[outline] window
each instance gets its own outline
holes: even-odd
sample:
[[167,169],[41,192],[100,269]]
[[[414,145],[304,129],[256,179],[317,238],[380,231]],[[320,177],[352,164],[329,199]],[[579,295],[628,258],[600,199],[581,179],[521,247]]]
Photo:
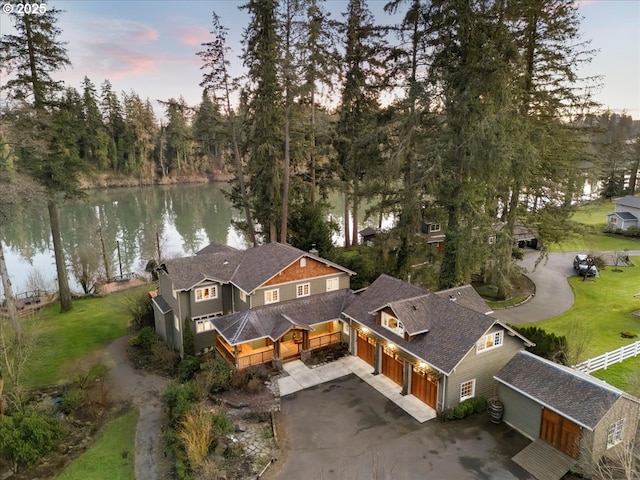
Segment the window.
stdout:
[[244,302],[246,302],[246,296],[245,292],[241,291],[239,293],[240,300]]
[[381,325],[392,331],[398,335],[404,337],[404,328],[402,322],[395,318],[383,312],[382,314],[381,321]]
[[176,331],[180,331],[180,323],[178,317],[174,315],[174,328]]
[[218,291],[217,286],[213,285],[211,286],[203,287],[195,289],[195,301],[198,302],[209,300],[213,299],[218,298]]
[[196,329],[196,333],[200,333],[208,331],[213,330],[213,324],[211,320],[209,319],[203,319],[201,320],[196,320],[195,323]]
[[475,379],[473,379],[460,384],[460,402],[466,400],[475,396]]
[[616,223],[617,225],[617,217],[614,216],[610,218],[610,223],[615,225]]
[[339,278],[331,278],[326,280],[326,292],[331,291],[338,290],[339,288]]
[[264,292],[264,298],[265,304],[267,304],[279,302],[279,289],[275,289],[271,290],[268,290]]
[[301,258],[300,261],[300,267],[306,267],[306,258]]
[[504,331],[500,329],[500,331],[489,334],[483,337],[478,341],[477,346],[477,353],[501,346],[503,343],[503,337]]
[[441,227],[439,223],[433,223],[435,224],[431,224],[430,228],[430,232],[439,232],[441,229]]
[[607,448],[610,448],[623,441],[623,437],[624,425],[625,419],[623,418],[612,424],[609,427],[607,435]]
[[491,245],[495,244],[496,238],[496,236],[494,235],[490,235],[488,238],[488,244]]
[[309,296],[310,294],[310,283],[303,283],[305,284],[301,284],[297,285],[296,290],[296,296],[299,297]]

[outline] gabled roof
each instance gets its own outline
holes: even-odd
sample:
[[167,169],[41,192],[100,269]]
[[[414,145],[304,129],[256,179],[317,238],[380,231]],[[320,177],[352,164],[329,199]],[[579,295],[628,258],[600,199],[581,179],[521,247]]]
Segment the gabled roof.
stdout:
[[471,285],[464,285],[459,287],[455,287],[448,289],[435,292],[435,295],[471,309],[479,313],[486,314],[494,313],[484,300]]
[[617,217],[623,220],[639,220],[636,216],[629,212],[613,212],[608,215],[618,216]]
[[340,318],[341,311],[351,298],[353,294],[351,290],[344,289],[255,308],[212,319],[214,327],[230,345],[235,345],[264,338],[270,338],[273,342],[293,328],[312,329],[314,325]]
[[640,208],[640,197],[637,197],[629,195],[619,199],[614,202],[618,205],[627,206],[629,206],[635,208]]
[[[421,359],[441,372],[449,374],[471,349],[475,347],[477,341],[495,325],[499,325],[507,330],[513,331],[496,319],[440,297],[421,288],[386,275],[381,275],[365,290],[358,294],[344,311],[344,315],[375,332],[379,336],[395,344],[400,348]],[[391,331],[377,324],[376,312],[386,307],[391,308],[406,316],[406,320],[398,318],[402,323],[407,322],[412,330],[417,332],[429,330],[428,332],[417,334],[408,341]],[[526,340],[515,334],[525,342]]]
[[164,299],[161,295],[157,295],[152,298],[152,301],[157,307],[162,314],[165,314],[171,311],[172,309],[168,303]]
[[302,257],[310,258],[343,271],[351,275],[356,273],[327,260],[282,243],[270,243],[242,251],[217,243],[213,243],[198,252],[196,256],[168,260],[163,263],[164,269],[171,277],[176,290],[188,290],[206,280],[222,283],[232,283],[246,293],[251,293],[259,287]]
[[559,414],[592,431],[599,422],[621,396],[629,397],[621,391],[596,378],[565,366],[557,364],[526,351],[520,351],[493,377],[498,381],[508,386]]

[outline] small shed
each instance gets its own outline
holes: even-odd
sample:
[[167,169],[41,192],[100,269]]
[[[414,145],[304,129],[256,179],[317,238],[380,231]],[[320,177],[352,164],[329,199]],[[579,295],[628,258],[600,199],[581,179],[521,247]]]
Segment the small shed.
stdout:
[[626,230],[632,227],[638,227],[638,219],[635,215],[630,212],[622,212],[613,212],[608,214],[607,219],[607,227],[611,230]]
[[[559,478],[574,465],[586,472],[603,457],[628,444],[636,434],[640,413],[640,400],[594,377],[571,368],[551,362],[526,351],[520,351],[494,377],[498,383],[498,396],[504,407],[504,421],[515,429],[531,439],[533,443],[515,457],[515,461],[532,473],[540,466],[535,464],[552,462],[551,457],[555,456],[566,470],[560,473]],[[540,445],[553,447],[544,459],[526,453],[539,450]],[[549,469],[550,463],[541,469]]]
[[379,232],[378,230],[372,227],[369,226],[358,232],[361,238],[361,242],[364,243],[370,242],[374,240],[378,234]]

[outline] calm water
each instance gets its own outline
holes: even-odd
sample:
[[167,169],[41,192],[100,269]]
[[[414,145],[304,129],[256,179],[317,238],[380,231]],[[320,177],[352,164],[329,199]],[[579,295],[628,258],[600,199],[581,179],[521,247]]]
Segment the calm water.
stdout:
[[[233,226],[232,221],[242,219],[241,213],[233,208],[222,192],[225,184],[192,184],[139,188],[125,188],[90,191],[86,200],[66,203],[60,207],[60,216],[63,242],[69,265],[69,255],[80,246],[88,249],[103,268],[101,238],[104,243],[112,276],[120,273],[120,263],[124,272],[143,272],[148,260],[158,258],[158,242],[162,258],[168,258],[192,254],[213,241],[221,242],[237,248],[245,248],[247,244],[241,232]],[[15,294],[24,291],[34,284],[33,277],[40,277],[49,289],[56,289],[56,274],[47,209],[44,205],[38,209],[27,212],[2,231],[6,259]],[[328,200],[332,203],[331,216],[343,225],[343,204],[340,195],[334,195]],[[82,291],[70,270],[69,281],[74,291]],[[343,235],[336,235],[334,241],[341,244]],[[375,226],[377,219],[366,223]],[[117,247],[118,241],[120,245],[120,262]],[[364,218],[365,205],[359,219]]]

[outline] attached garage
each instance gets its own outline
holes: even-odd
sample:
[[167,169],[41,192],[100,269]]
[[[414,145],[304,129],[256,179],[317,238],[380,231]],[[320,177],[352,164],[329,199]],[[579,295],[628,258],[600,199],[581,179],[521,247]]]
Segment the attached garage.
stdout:
[[403,362],[396,359],[393,352],[385,349],[382,354],[382,374],[386,376],[392,380],[396,383],[401,386],[403,385]]
[[436,409],[437,403],[437,394],[438,388],[437,383],[433,381],[423,372],[418,371],[414,368],[411,375],[411,394],[418,398],[432,408]]
[[363,333],[359,331],[357,339],[357,355],[362,359],[372,366],[375,366],[375,340],[369,337]]

